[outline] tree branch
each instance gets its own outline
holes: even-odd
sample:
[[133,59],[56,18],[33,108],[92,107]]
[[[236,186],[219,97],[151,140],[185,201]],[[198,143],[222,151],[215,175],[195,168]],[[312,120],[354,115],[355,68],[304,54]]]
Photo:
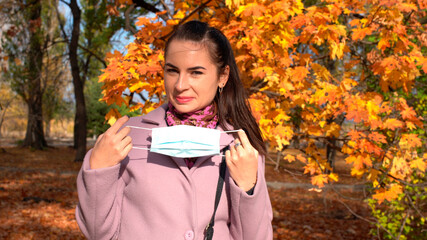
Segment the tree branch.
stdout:
[[161,11],[154,6],[154,5],[148,3],[143,0],[133,0],[132,2],[138,7],[140,7],[147,10],[152,12],[155,13],[159,12]]
[[[356,213],[345,203],[338,198],[336,199],[347,208],[352,214],[358,218],[371,224],[373,224],[377,225],[378,228],[380,228],[386,232],[391,236],[393,236],[393,234],[391,233],[385,228],[376,222],[374,222],[368,219],[363,217]],[[378,236],[380,236],[379,234]]]
[[172,18],[172,14],[173,14],[170,10],[166,3],[165,4],[164,0],[160,0],[161,3],[167,12],[168,17],[171,18]]
[[406,219],[407,219],[409,215],[407,210],[405,218],[402,220],[402,222],[399,233],[397,237],[397,239],[400,239],[400,237],[403,231],[404,227],[406,223]]
[[71,7],[70,3],[67,2],[63,0],[58,0],[61,2],[65,4],[71,8]]
[[[65,31],[63,22],[61,20],[59,11],[57,6],[54,8],[56,9],[57,17],[61,31],[66,42],[70,41],[69,40],[67,35]],[[66,3],[69,7],[70,7],[70,5]],[[64,0],[60,0],[62,1]]]
[[89,49],[88,49],[80,44],[78,44],[78,47],[84,50],[89,53],[89,54],[93,56],[103,64],[106,69],[107,65],[105,61],[100,57],[92,51]]
[[194,14],[200,10],[200,9],[204,8],[207,4],[211,2],[213,0],[207,0],[207,1],[203,3],[196,8],[189,14],[182,19],[174,28],[174,30],[173,30],[166,35],[161,37],[161,39],[165,40],[166,39],[173,33],[175,29],[183,23]]
[[127,10],[126,8],[125,15],[125,28],[126,30],[131,32],[135,35],[137,32],[137,30],[131,26],[130,21],[130,16],[129,16],[131,12],[135,9],[136,4],[132,4]]

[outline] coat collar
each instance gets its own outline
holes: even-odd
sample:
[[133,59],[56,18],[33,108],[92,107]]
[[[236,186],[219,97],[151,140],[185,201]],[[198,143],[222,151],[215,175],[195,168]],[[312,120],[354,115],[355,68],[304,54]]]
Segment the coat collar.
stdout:
[[142,116],[141,121],[143,123],[152,124],[157,126],[158,127],[167,127],[166,120],[165,122],[165,117],[166,111],[168,107],[167,102],[159,107],[145,115]]

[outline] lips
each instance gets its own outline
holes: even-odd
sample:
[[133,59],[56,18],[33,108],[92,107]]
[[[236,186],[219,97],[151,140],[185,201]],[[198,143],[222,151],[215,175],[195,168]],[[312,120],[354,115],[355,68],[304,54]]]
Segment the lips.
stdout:
[[175,98],[178,103],[185,103],[189,102],[193,99],[194,99],[193,97],[177,96]]

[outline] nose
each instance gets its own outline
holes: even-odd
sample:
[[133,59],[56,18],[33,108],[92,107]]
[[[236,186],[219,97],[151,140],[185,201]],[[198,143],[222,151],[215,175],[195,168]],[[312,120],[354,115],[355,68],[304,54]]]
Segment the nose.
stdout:
[[179,76],[175,85],[176,90],[180,92],[181,92],[189,88],[189,83],[188,78],[185,73],[180,73]]

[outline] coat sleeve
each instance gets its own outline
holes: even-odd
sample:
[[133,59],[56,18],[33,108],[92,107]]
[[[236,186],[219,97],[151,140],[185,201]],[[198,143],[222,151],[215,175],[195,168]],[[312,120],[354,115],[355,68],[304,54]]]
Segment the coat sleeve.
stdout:
[[115,238],[118,234],[121,217],[121,206],[123,197],[124,181],[119,177],[120,171],[120,164],[111,167],[98,169],[90,169],[89,159],[92,149],[86,155],[82,166],[77,178],[77,187],[79,202],[76,209],[76,220],[83,234],[89,239],[110,239]]
[[253,195],[249,195],[237,186],[231,178],[230,181],[231,206],[230,215],[230,232],[234,240],[242,240],[246,239],[261,240],[266,240],[273,239],[272,218],[273,217],[271,204],[265,179],[265,168],[264,157],[260,155],[258,167],[258,176]]

